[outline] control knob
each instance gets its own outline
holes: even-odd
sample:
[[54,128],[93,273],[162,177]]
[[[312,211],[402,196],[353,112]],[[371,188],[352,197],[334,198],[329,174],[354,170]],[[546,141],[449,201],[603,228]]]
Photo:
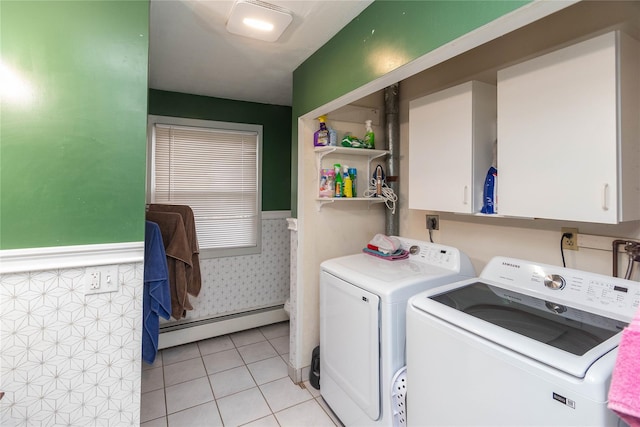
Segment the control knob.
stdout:
[[547,288],[554,290],[560,290],[564,288],[566,284],[566,283],[565,279],[561,276],[556,274],[550,274],[552,275],[547,275],[544,280],[544,283]]

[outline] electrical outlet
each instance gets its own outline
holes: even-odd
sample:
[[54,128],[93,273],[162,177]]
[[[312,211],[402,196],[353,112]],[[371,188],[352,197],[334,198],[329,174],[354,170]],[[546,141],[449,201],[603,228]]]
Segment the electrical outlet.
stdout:
[[578,251],[578,228],[568,228],[562,227],[561,232],[563,236],[567,233],[571,234],[571,237],[562,237],[562,248],[568,250],[573,250]]
[[91,291],[95,291],[99,289],[100,287],[101,273],[99,270],[95,270],[88,273],[87,274],[87,290]]
[[437,215],[426,215],[426,226],[427,230],[439,230],[439,216]]
[[110,265],[106,266],[87,267],[84,282],[85,295],[112,292],[118,291],[119,287],[118,276],[118,265]]

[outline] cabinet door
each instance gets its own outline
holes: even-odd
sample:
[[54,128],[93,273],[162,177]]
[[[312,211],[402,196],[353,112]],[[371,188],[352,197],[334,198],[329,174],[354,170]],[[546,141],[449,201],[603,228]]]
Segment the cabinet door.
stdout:
[[466,213],[479,212],[482,206],[482,189],[485,175],[491,165],[492,147],[495,137],[496,93],[495,86],[472,81],[411,101],[409,116],[409,208]]
[[614,223],[618,221],[618,87],[616,33],[610,33],[552,52],[498,72],[498,193],[499,213],[507,215],[593,222]]

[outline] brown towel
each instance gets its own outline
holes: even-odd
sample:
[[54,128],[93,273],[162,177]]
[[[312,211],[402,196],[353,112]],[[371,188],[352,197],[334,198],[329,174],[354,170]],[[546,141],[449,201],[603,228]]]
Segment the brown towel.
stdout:
[[192,296],[197,296],[201,289],[201,274],[199,260],[199,251],[194,214],[190,206],[184,205],[175,205],[151,204],[148,211],[172,212],[179,213],[182,217],[187,237],[191,250],[191,264],[192,268],[188,271],[187,284],[187,290]]
[[187,293],[188,291],[187,279],[191,274],[189,273],[192,268],[192,257],[191,248],[188,242],[183,220],[180,214],[172,212],[156,212],[148,211],[146,215],[147,220],[157,223],[160,228],[167,257],[167,262],[171,292],[172,316],[177,320],[183,317],[185,310],[192,310],[193,308],[189,301]]

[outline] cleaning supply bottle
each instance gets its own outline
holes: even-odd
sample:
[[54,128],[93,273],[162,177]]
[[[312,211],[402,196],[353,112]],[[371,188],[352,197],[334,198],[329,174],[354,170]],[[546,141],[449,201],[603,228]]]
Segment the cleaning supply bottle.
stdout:
[[328,125],[329,141],[328,145],[331,146],[337,146],[337,131],[331,127],[329,126]]
[[320,181],[319,197],[324,198],[330,198],[334,196],[335,186],[335,170],[332,168],[325,168],[327,169],[322,169]]
[[352,195],[353,197],[357,197],[357,172],[356,168],[349,168],[348,170],[349,176],[352,182]]
[[342,169],[340,164],[334,164],[335,176],[335,198],[339,198],[344,196],[343,190],[343,186]]
[[372,121],[370,120],[366,120],[365,122],[365,126],[366,130],[364,138],[364,144],[365,148],[374,149],[375,147],[375,138],[374,133],[372,129]]
[[328,130],[326,126],[326,116],[322,115],[318,119],[320,123],[320,127],[314,134],[314,147],[323,146],[327,146],[329,143],[329,134]]
[[349,170],[348,166],[345,165],[343,168],[343,181],[344,193],[344,197],[348,198],[352,198],[353,196],[353,192],[352,181],[349,174]]

